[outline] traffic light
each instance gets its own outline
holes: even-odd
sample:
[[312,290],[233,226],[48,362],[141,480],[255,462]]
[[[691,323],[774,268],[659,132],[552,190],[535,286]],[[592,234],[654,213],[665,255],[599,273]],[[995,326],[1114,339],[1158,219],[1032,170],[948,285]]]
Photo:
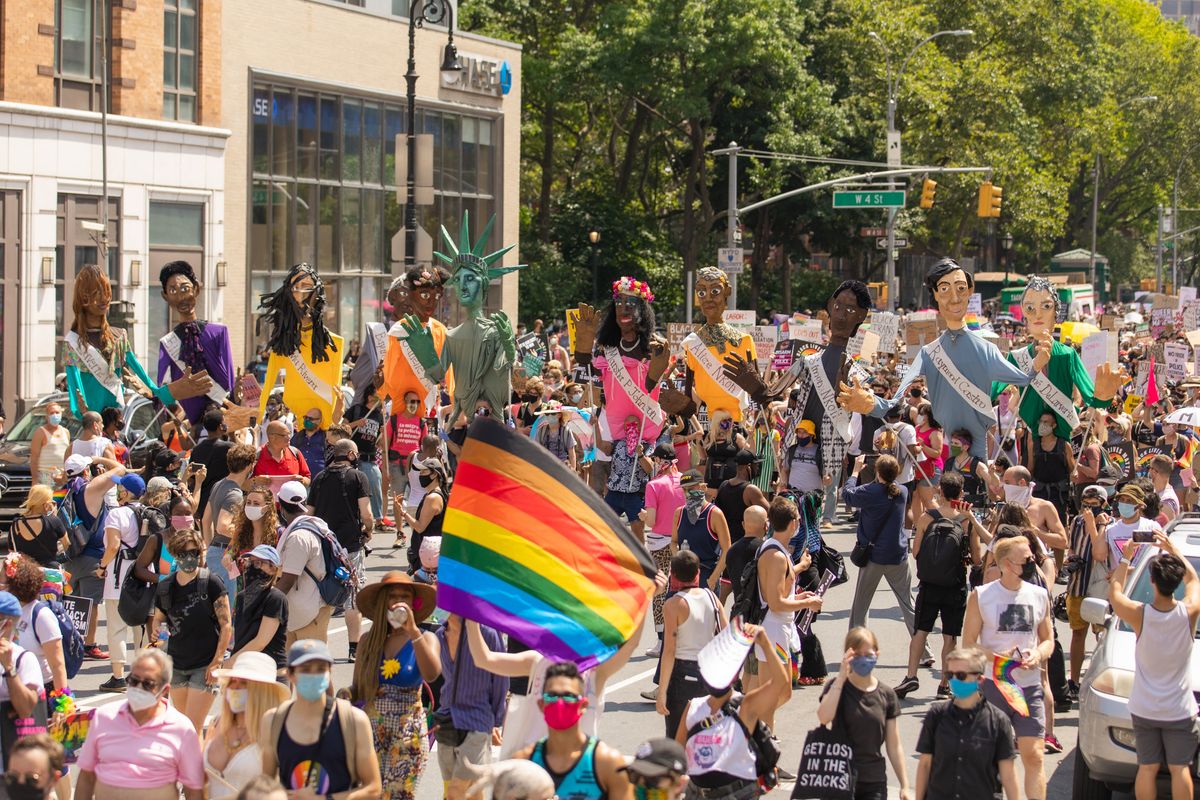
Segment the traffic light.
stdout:
[[985,181],[980,186],[977,215],[981,218],[999,218],[1001,214],[1002,198],[1003,191],[1002,187],[996,186],[989,181]]
[[929,209],[933,207],[935,202],[935,197],[937,182],[931,179],[925,179],[923,182],[922,192],[919,204],[921,209]]

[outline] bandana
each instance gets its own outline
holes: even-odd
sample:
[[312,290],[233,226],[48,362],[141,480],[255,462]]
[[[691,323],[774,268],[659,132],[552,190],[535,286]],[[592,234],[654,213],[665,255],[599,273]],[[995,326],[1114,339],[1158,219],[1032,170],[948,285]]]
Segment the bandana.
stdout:
[[201,341],[201,328],[197,321],[178,324],[174,330],[180,341],[180,362],[186,366],[191,368],[193,372],[200,372],[208,369],[204,356],[204,351]]
[[624,441],[627,451],[627,455],[634,456],[637,448],[639,437],[639,427],[637,423],[633,422],[628,422],[626,426]]
[[688,492],[686,496],[685,505],[685,509],[691,524],[695,524],[698,520],[707,500],[706,496],[702,492],[696,493]]
[[669,582],[668,591],[672,593],[692,588],[697,588],[699,585],[699,574],[697,571],[697,575],[689,582],[685,583],[679,580],[672,574],[669,578]]

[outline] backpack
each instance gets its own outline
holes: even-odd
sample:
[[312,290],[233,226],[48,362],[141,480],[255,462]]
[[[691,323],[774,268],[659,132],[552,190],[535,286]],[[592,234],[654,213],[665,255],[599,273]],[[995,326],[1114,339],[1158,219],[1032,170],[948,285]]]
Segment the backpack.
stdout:
[[[772,730],[761,720],[757,720],[753,733],[748,729],[738,712],[743,697],[731,697],[719,710],[734,719],[742,730],[755,760],[755,768],[760,787],[765,794],[776,786],[779,780],[777,766],[781,753],[772,738]],[[701,730],[713,723],[713,715],[688,728],[687,739],[691,738]]]
[[[67,491],[58,509],[58,515],[66,527],[68,542],[67,555],[69,559],[75,559],[80,555],[103,525],[107,510],[104,504],[90,526],[83,523],[79,516],[76,501],[76,492],[82,492],[83,488],[71,487]],[[80,487],[86,487],[86,483],[82,483]]]
[[963,548],[966,535],[960,523],[944,516],[937,509],[930,509],[926,512],[933,518],[927,527],[916,560],[918,580],[922,583],[955,589],[964,585],[965,575],[963,560]]
[[758,564],[762,549],[761,544],[759,551],[755,556],[744,568],[739,580],[739,589],[737,593],[737,600],[730,609],[730,618],[740,617],[744,623],[759,625],[765,618],[767,609],[760,601],[758,575]]
[[[72,679],[78,674],[85,657],[85,646],[84,637],[75,626],[73,621],[63,605],[58,600],[51,599],[36,601],[31,618],[35,639],[40,645],[41,641],[38,636],[36,621],[42,607],[49,608],[54,615],[60,631],[66,672],[68,679]],[[94,613],[99,613],[97,608]]]
[[294,530],[303,529],[317,536],[319,540],[325,569],[324,577],[318,579],[306,566],[304,572],[316,583],[321,598],[324,603],[335,608],[343,607],[350,597],[352,582],[355,578],[353,566],[348,553],[322,519],[310,516],[302,516],[293,522],[285,532],[281,540]]

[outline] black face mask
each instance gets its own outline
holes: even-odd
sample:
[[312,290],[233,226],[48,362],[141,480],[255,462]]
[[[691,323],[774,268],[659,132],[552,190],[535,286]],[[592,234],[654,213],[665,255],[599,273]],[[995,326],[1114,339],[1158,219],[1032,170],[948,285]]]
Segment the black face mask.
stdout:
[[23,782],[16,781],[5,774],[4,781],[8,795],[13,800],[43,800],[48,796],[48,792],[40,787],[35,781]]
[[432,484],[435,480],[435,476],[431,474],[432,475],[419,474],[418,479],[421,487],[426,488]]
[[533,393],[524,393],[521,395],[523,402],[529,403],[533,402],[537,399],[538,395]]
[[1037,573],[1037,565],[1035,560],[1031,558],[1022,565],[1021,575],[1022,581],[1031,582]]
[[249,567],[244,573],[247,581],[252,584],[262,583],[268,581],[271,577],[267,572],[257,567]]

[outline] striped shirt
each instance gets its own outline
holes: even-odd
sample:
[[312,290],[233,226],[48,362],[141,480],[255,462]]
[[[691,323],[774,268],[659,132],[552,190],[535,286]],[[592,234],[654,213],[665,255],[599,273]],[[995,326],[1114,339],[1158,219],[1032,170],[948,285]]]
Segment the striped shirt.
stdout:
[[[455,728],[461,730],[488,732],[503,725],[506,713],[509,678],[491,674],[475,664],[466,641],[466,627],[460,627],[457,646],[453,648],[449,644],[448,628],[451,622],[447,621],[435,633],[439,643],[443,683],[440,695],[441,701],[449,710]],[[498,632],[489,626],[480,626],[484,641],[493,652],[504,652],[506,648]]]
[[1086,597],[1088,588],[1092,579],[1092,572],[1097,567],[1092,557],[1092,542],[1086,531],[1085,521],[1082,516],[1076,516],[1072,522],[1069,544],[1069,553],[1079,559],[1077,568],[1070,574],[1067,591],[1069,597]]

